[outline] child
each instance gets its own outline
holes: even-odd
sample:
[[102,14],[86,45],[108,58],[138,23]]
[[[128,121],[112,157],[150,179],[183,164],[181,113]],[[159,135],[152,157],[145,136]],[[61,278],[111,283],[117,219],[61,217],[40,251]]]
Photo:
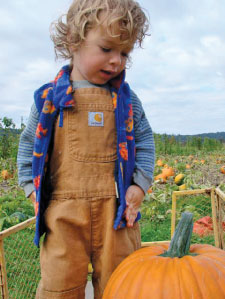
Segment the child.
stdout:
[[140,217],[139,209],[145,193],[151,184],[154,165],[154,145],[152,132],[145,115],[140,101],[124,80],[126,64],[135,44],[141,45],[148,26],[146,17],[139,5],[132,0],[74,0],[68,12],[65,23],[60,19],[55,25],[55,30],[52,36],[57,54],[71,61],[70,66],[63,67],[54,80],[38,89],[34,95],[35,102],[32,107],[27,126],[21,136],[18,155],[19,184],[23,186],[26,194],[35,203],[36,223],[35,244],[39,245],[39,237],[45,232],[40,254],[41,266],[41,280],[35,298],[84,298],[88,267],[88,262],[92,263],[94,271],[92,276],[95,298],[101,298],[106,284],[111,274],[119,263],[141,245],[139,225],[137,221]]

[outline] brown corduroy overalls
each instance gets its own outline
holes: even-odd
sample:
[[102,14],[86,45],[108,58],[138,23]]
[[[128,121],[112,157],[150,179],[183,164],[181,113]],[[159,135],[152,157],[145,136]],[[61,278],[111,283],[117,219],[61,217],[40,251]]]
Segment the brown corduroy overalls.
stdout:
[[58,121],[55,127],[54,144],[50,163],[51,183],[53,189],[49,206],[45,213],[45,220],[47,228],[47,232],[41,248],[41,280],[35,297],[41,299],[52,298],[81,299],[85,298],[85,289],[88,271],[88,262],[92,263],[94,270],[92,278],[96,299],[102,298],[105,286],[111,274],[119,263],[132,252],[141,246],[139,224],[135,223],[133,228],[113,229],[116,210],[115,172],[116,148],[116,134],[114,110],[110,92],[102,88],[92,88],[82,88],[75,91],[75,107],[64,110],[63,119],[63,127],[59,128]]

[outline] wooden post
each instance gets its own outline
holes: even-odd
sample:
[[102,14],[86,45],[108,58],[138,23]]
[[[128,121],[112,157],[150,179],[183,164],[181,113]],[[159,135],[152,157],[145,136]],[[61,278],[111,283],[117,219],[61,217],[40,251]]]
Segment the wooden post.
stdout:
[[218,196],[220,195],[216,194],[216,200],[218,215],[218,223],[219,225],[218,230],[219,244],[219,248],[224,249],[225,249],[224,234],[223,227],[222,222],[223,224],[222,209],[223,209],[222,204],[222,199]]
[[212,189],[211,192],[211,199],[212,215],[213,225],[214,235],[215,245],[218,249],[220,247],[219,245],[218,228],[218,224],[216,210],[216,204],[215,193],[215,189]]
[[176,194],[174,191],[172,194],[172,210],[171,225],[171,240],[172,238],[175,230],[176,222]]
[[0,240],[0,264],[1,268],[2,284],[1,288],[2,290],[2,298],[4,299],[9,299],[8,294],[7,277],[6,266],[4,253],[3,240]]
[[223,192],[217,187],[215,190],[216,194],[225,202],[225,193]]
[[215,189],[216,199],[215,197],[216,203],[216,211],[218,223],[218,234],[219,248],[225,250],[225,234],[223,228],[223,213],[225,213],[225,209],[223,212],[223,203],[225,208],[225,194],[218,188]]

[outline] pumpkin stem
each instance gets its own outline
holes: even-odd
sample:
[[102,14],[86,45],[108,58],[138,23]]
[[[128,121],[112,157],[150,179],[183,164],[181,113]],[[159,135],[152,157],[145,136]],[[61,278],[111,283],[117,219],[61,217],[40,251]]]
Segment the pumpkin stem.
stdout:
[[178,224],[172,239],[170,243],[169,249],[159,256],[170,257],[178,257],[180,258],[186,255],[193,255],[189,253],[190,246],[193,227],[193,214],[188,212],[183,212],[185,213],[182,213],[181,219]]

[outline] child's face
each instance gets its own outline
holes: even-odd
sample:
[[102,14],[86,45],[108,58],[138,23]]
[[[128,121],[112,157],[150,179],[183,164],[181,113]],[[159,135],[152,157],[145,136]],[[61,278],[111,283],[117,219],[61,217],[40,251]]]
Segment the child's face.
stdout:
[[122,45],[119,37],[112,37],[107,34],[107,31],[103,24],[94,28],[89,31],[86,37],[86,39],[81,45],[79,49],[74,51],[73,56],[73,67],[71,75],[71,80],[87,80],[92,83],[97,84],[105,84],[111,79],[117,76],[125,67],[127,61],[128,53],[133,49],[133,44],[129,45]]

